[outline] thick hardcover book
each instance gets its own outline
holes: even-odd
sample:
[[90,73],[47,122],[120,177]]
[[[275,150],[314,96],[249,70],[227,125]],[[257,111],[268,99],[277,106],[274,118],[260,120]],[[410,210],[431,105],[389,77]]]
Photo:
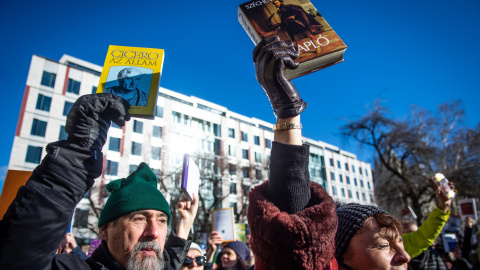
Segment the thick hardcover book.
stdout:
[[102,71],[97,91],[97,93],[112,93],[126,99],[131,105],[129,112],[131,116],[152,119],[154,118],[158,93],[158,89],[163,65],[164,53],[163,49],[132,47],[110,45],[108,51]]
[[287,0],[283,1],[275,0],[254,0],[241,4],[238,9],[238,17],[239,21],[256,46],[264,37],[278,36],[283,40],[288,40],[293,42],[301,55],[296,60],[301,64],[296,70],[285,70],[286,77],[290,79],[302,76],[327,67],[343,61],[343,56],[347,47],[337,34],[313,5],[309,0]]

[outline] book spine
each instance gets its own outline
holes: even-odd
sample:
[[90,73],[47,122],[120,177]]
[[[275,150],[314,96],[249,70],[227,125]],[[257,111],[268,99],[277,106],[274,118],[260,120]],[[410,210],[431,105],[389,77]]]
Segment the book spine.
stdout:
[[238,9],[238,19],[240,23],[248,35],[254,43],[256,45],[261,42],[262,39],[256,31],[249,20],[245,15],[245,14],[240,6]]

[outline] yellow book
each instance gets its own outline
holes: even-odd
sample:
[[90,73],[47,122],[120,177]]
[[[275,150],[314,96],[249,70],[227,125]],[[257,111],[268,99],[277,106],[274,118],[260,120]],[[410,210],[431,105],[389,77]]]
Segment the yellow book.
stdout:
[[102,71],[97,91],[97,93],[111,93],[126,99],[131,105],[129,112],[131,116],[144,118],[153,119],[155,115],[157,97],[164,57],[164,49],[120,46],[110,45],[108,51]]

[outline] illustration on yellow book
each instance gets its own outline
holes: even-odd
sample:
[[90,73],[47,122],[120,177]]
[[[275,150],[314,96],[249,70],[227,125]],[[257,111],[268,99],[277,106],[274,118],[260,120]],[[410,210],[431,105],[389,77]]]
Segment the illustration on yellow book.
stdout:
[[111,93],[121,97],[128,101],[131,106],[129,111],[132,116],[147,118],[154,118],[158,88],[160,80],[163,63],[164,53],[162,49],[118,46],[110,45],[102,71],[97,93]]

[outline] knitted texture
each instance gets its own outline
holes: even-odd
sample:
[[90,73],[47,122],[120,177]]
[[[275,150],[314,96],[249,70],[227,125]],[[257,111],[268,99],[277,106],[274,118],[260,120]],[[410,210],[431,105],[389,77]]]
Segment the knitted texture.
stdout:
[[295,269],[318,270],[328,266],[334,256],[334,239],[337,226],[337,219],[335,211],[335,204],[332,199],[322,187],[316,183],[310,183],[310,190],[311,198],[306,208],[294,214],[283,212],[272,202],[268,198],[268,180],[262,184],[252,189],[249,195],[248,221],[252,237],[251,241],[252,247],[256,260],[267,269]]
[[310,190],[308,166],[308,161],[309,145],[304,145],[300,146],[283,144],[274,141],[271,154],[270,171],[268,189],[269,198],[273,204],[277,206],[280,210],[290,214],[294,214],[305,208],[309,202],[311,197]]
[[335,256],[338,262],[342,262],[341,258],[348,246],[352,238],[362,226],[363,222],[370,217],[376,214],[388,214],[384,210],[378,207],[370,205],[350,204],[338,207],[336,211],[338,218],[338,225],[337,232],[335,238],[335,247],[336,245]]
[[250,250],[246,244],[240,241],[231,241],[233,242],[229,242],[222,248],[229,248],[235,251],[243,260],[243,261],[247,261],[250,257]]
[[122,216],[135,211],[149,209],[163,211],[168,217],[168,223],[170,223],[171,218],[170,207],[163,195],[157,188],[157,178],[148,165],[142,162],[135,172],[134,172],[125,179],[120,179],[110,182],[106,187],[110,194],[110,195],[100,215],[98,226],[99,227]]

